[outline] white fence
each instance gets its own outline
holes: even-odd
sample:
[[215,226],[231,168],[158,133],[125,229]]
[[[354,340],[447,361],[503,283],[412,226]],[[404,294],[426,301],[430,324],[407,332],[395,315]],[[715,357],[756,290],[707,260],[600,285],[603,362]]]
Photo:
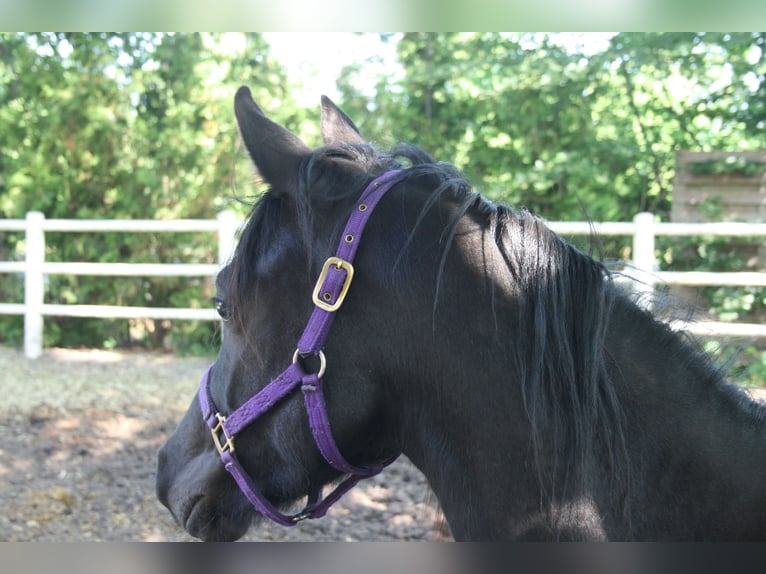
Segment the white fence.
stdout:
[[[25,232],[26,256],[24,261],[0,262],[0,273],[19,273],[25,276],[24,304],[0,303],[0,314],[16,314],[25,316],[25,354],[32,359],[42,354],[43,316],[74,316],[81,317],[214,320],[218,317],[212,309],[133,307],[102,305],[61,305],[45,303],[45,275],[66,274],[111,276],[214,276],[232,252],[238,223],[233,212],[224,211],[214,220],[80,220],[46,219],[40,212],[30,212],[24,220],[0,220],[0,231]],[[638,213],[631,222],[551,222],[548,226],[561,235],[617,235],[633,237],[633,257],[631,275],[642,289],[651,290],[655,284],[758,286],[766,287],[766,273],[748,272],[722,273],[657,271],[655,257],[655,238],[660,235],[683,236],[766,237],[766,224],[742,223],[659,223],[651,213]],[[218,264],[178,264],[53,262],[45,262],[45,231],[71,232],[218,232]],[[757,324],[701,322],[680,326],[701,335],[717,335],[759,337],[766,336],[766,326]]]
[[[57,274],[70,275],[125,276],[214,276],[232,252],[238,223],[234,212],[222,211],[216,220],[86,220],[47,219],[39,212],[29,212],[24,220],[0,220],[0,231],[20,231],[25,233],[25,261],[0,261],[0,273],[24,273],[24,304],[0,303],[0,314],[24,315],[24,349],[27,357],[36,358],[42,354],[43,316],[61,316],[111,318],[181,319],[213,320],[218,317],[213,309],[134,307],[107,305],[65,305],[45,303],[45,276]],[[51,262],[45,262],[45,232],[218,232],[218,264],[182,264]]]
[[[657,236],[690,236],[745,237],[749,238],[766,237],[766,223],[747,223],[729,222],[707,223],[682,223],[656,222],[653,213],[642,212],[635,215],[632,222],[609,222],[599,223],[577,222],[549,222],[550,228],[562,235],[595,234],[601,236],[615,235],[632,236],[633,242],[631,268],[624,274],[634,278],[636,289],[651,292],[656,284],[698,286],[751,286],[766,287],[766,272],[683,272],[658,270],[655,255],[655,240]],[[746,323],[700,321],[675,325],[680,328],[701,336],[715,336],[766,337],[766,325]]]

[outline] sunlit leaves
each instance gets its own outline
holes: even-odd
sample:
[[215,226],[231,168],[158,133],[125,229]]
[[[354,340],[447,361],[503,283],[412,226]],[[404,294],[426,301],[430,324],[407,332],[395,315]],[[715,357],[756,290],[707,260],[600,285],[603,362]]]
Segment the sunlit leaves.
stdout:
[[419,144],[439,159],[456,162],[484,193],[496,199],[528,206],[549,219],[583,219],[583,204],[593,219],[625,219],[644,208],[665,216],[669,214],[676,150],[757,149],[766,146],[764,33],[620,33],[595,50],[585,44],[586,34],[573,44],[560,35],[532,34],[469,33],[452,34],[412,33],[402,35],[397,48],[404,75],[395,81],[380,81],[373,104],[365,101],[353,81],[354,69],[348,69],[340,85],[364,132],[383,142],[406,140]]
[[[267,106],[277,99],[275,118],[285,122],[300,116],[285,90],[285,74],[258,33],[229,37],[217,34],[96,33],[47,33],[0,35],[0,217],[23,218],[28,210],[40,210],[49,218],[212,218],[223,205],[245,213],[247,208],[230,200],[242,180],[245,195],[251,193],[251,167],[237,146],[237,133],[232,111],[233,94],[240,83],[250,83],[256,96]],[[48,240],[50,261],[166,261],[207,262],[214,253],[209,236],[179,237],[143,234],[53,235]],[[45,301],[166,306],[201,306],[210,297],[212,288],[208,279],[103,279],[52,276]],[[126,322],[49,319],[48,344],[97,345],[106,340],[127,341],[130,337]],[[172,336],[210,341],[209,327],[179,323]],[[20,257],[21,234],[0,235],[0,251],[10,259]],[[20,336],[17,318],[2,317],[0,340],[13,340]],[[0,289],[3,302],[18,300],[20,283],[3,278]],[[168,327],[157,324],[153,344],[162,344]]]

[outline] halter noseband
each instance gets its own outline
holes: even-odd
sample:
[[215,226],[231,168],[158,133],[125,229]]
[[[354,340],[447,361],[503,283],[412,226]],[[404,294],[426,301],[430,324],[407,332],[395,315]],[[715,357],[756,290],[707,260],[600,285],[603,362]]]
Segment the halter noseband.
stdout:
[[[326,362],[323,349],[336,313],[344,301],[353,277],[353,261],[362,232],[373,210],[382,196],[401,180],[402,169],[387,172],[373,180],[363,192],[348,220],[335,256],[327,259],[318,278],[312,297],[315,307],[299,341],[291,365],[265,387],[228,416],[221,415],[212,399],[209,388],[210,373],[213,366],[208,367],[201,380],[198,395],[203,418],[211,430],[213,440],[226,470],[230,472],[242,491],[258,512],[280,525],[291,526],[304,519],[323,517],[330,506],[362,479],[377,474],[393,461],[396,457],[379,464],[357,467],[347,462],[340,452],[332,436],[322,389],[322,379]],[[236,456],[234,441],[239,433],[276,405],[282,399],[300,386],[303,395],[311,430],[316,444],[327,463],[337,470],[350,475],[322,500],[321,490],[310,494],[305,508],[297,514],[287,515],[280,512],[264,496],[244,469]],[[316,373],[306,373],[299,359],[316,355],[321,363]]]

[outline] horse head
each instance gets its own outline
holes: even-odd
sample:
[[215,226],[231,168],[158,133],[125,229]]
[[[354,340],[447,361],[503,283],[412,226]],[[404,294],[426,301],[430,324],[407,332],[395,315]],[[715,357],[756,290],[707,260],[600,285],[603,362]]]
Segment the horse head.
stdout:
[[[221,444],[229,441],[244,475],[266,505],[284,509],[306,496],[314,504],[322,486],[338,478],[347,467],[329,464],[316,433],[328,433],[349,467],[362,469],[360,475],[401,452],[390,421],[392,415],[390,387],[384,381],[391,374],[383,368],[381,341],[396,337],[384,309],[390,296],[390,276],[394,258],[380,254],[382,227],[373,215],[355,263],[357,270],[340,312],[331,311],[332,331],[318,349],[305,352],[296,346],[306,338],[307,323],[317,307],[311,295],[337,246],[350,242],[340,235],[363,190],[380,175],[400,166],[392,158],[380,156],[363,140],[353,122],[327,98],[322,98],[322,134],[325,145],[313,151],[291,132],[267,118],[244,86],[235,97],[235,112],[244,146],[268,189],[254,207],[232,258],[217,276],[215,301],[222,320],[222,344],[217,358],[203,379],[203,385],[177,428],[160,451],[157,484],[158,496],[181,525],[194,536],[208,540],[239,539],[264,509],[254,507],[221,462]],[[278,386],[286,368],[297,379],[320,372],[324,390],[319,399],[327,427],[317,430],[306,409],[313,409],[296,386],[257,399],[255,403],[272,403],[234,437],[229,437],[225,428],[211,431],[202,416],[234,413],[276,380]],[[203,413],[209,403],[215,406],[215,413]],[[349,289],[352,277],[345,278],[341,287]],[[295,381],[305,389],[305,381]]]

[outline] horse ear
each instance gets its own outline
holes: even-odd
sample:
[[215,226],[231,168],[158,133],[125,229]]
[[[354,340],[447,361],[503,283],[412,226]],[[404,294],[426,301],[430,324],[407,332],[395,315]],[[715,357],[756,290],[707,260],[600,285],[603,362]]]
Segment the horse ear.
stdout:
[[322,110],[321,119],[321,128],[323,140],[325,144],[361,144],[365,142],[353,121],[338,107],[326,96],[321,97]]
[[301,161],[312,151],[295,135],[283,127],[268,119],[260,108],[254,101],[248,87],[242,85],[236,93],[234,108],[241,136],[248,152],[259,172],[270,185],[288,188],[295,183]]

